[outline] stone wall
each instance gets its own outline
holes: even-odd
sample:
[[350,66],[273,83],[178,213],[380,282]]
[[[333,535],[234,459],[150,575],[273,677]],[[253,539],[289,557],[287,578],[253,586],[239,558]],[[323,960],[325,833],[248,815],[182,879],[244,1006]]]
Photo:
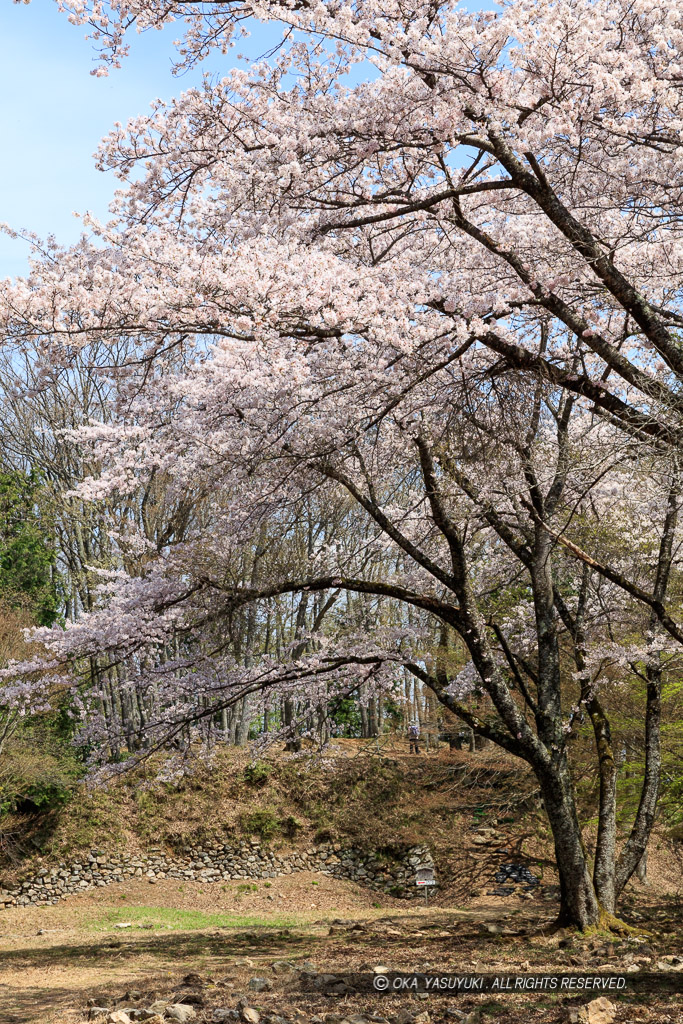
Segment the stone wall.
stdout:
[[54,904],[70,895],[132,878],[143,878],[153,885],[160,879],[170,878],[210,883],[239,879],[268,879],[301,871],[318,871],[335,877],[349,879],[374,889],[407,899],[422,894],[415,884],[415,873],[418,866],[433,866],[432,856],[426,847],[417,846],[397,851],[368,851],[326,843],[305,851],[275,852],[255,839],[231,845],[216,843],[205,847],[187,846],[173,852],[163,852],[159,847],[139,856],[106,854],[94,849],[79,862],[43,868],[35,875],[7,888],[0,886],[0,907]]

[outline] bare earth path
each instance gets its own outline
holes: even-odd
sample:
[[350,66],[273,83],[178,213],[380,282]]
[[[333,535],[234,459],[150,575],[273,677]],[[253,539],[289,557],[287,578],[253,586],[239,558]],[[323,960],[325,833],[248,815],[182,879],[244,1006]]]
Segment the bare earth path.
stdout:
[[[278,960],[324,972],[369,971],[379,964],[398,971],[538,971],[564,968],[621,970],[635,958],[642,969],[655,969],[659,957],[676,952],[670,934],[682,922],[666,919],[667,938],[612,942],[600,936],[580,941],[538,934],[538,926],[550,919],[553,907],[481,900],[462,909],[420,906],[369,892],[351,883],[308,872],[266,882],[218,885],[166,880],[151,885],[142,880],[112,885],[50,907],[9,909],[0,915],[0,1024],[78,1024],[87,1019],[87,1000],[110,1006],[146,1006],[156,998],[182,1001],[189,993],[182,979],[191,973],[200,977],[189,997],[195,1000],[198,1020],[211,1020],[212,1006],[234,1007],[244,992],[263,1013],[275,1013],[302,1024],[316,1014],[334,1024],[361,1012],[394,1020],[402,1007],[428,1014],[430,1021],[454,1021],[452,996],[431,995],[421,1002],[410,996],[357,995],[334,999],[304,990],[299,971],[279,968]],[[479,1009],[485,1022],[544,1024],[567,1021],[569,1009],[587,999],[519,994],[492,999],[482,995],[457,998],[461,1013]],[[678,996],[652,993],[618,1004],[616,1024],[683,1022],[683,1004]],[[250,978],[267,977],[273,990],[256,995],[247,988]],[[653,905],[645,914],[659,923],[672,909]]]

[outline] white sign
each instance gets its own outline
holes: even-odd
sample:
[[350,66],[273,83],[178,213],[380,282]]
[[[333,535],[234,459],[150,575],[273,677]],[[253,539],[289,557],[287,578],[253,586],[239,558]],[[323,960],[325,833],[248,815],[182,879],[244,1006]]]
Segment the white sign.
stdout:
[[416,875],[415,884],[418,886],[435,886],[436,882],[433,869],[428,867],[425,867],[416,869]]

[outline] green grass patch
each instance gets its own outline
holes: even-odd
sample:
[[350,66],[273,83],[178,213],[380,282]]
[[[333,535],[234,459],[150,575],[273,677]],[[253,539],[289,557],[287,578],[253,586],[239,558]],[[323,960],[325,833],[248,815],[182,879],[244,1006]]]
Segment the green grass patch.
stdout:
[[[220,927],[229,928],[283,928],[296,926],[299,920],[291,916],[275,915],[266,918],[227,913],[206,913],[201,911],[149,906],[135,906],[116,909],[111,908],[92,916],[84,926],[90,930],[99,931],[110,931],[123,937],[130,932],[138,931],[151,924],[153,928],[186,931],[201,930]],[[133,927],[129,929],[117,929],[115,924],[131,921]]]

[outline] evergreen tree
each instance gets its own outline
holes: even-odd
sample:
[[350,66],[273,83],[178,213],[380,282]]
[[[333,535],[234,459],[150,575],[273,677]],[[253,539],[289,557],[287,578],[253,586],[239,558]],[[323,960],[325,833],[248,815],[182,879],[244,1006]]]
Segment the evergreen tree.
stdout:
[[10,606],[27,610],[38,625],[52,625],[57,618],[59,609],[59,584],[53,534],[40,509],[41,480],[33,469],[29,473],[13,470],[0,472],[0,594]]

